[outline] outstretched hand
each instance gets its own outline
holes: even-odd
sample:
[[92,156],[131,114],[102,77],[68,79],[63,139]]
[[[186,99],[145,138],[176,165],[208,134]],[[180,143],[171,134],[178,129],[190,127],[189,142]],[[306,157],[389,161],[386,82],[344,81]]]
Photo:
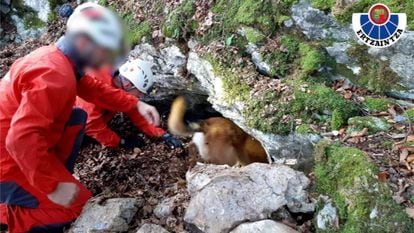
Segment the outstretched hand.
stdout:
[[138,101],[137,108],[139,113],[151,124],[155,126],[159,126],[160,122],[160,116],[156,108],[152,106],[141,101]]
[[59,182],[55,190],[51,193],[47,195],[48,199],[57,204],[65,207],[69,207],[76,199],[79,193],[79,188],[75,183],[67,182]]

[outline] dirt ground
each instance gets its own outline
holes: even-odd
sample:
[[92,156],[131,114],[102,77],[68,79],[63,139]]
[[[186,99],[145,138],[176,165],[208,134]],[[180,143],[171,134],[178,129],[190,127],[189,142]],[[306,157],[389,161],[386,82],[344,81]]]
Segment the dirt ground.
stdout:
[[[187,149],[172,149],[167,146],[161,141],[149,138],[137,131],[129,120],[118,114],[111,123],[111,127],[122,136],[127,136],[130,134],[138,134],[143,137],[146,143],[145,147],[133,150],[115,149],[104,148],[91,140],[87,140],[84,144],[77,161],[75,168],[75,174],[95,195],[104,199],[114,197],[131,197],[139,199],[142,205],[133,221],[131,230],[145,223],[155,223],[161,225],[171,232],[183,232],[184,226],[183,220],[185,205],[188,203],[189,197],[186,191],[185,173],[194,162],[194,157],[188,156]],[[155,215],[154,217],[153,210],[158,203],[165,198],[171,197],[176,195],[176,199],[172,216],[160,221]],[[190,139],[182,138],[185,143]]]

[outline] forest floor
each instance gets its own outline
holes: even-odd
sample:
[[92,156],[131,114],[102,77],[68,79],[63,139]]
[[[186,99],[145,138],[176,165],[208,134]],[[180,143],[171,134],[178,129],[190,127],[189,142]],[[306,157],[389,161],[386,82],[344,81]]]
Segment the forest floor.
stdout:
[[[186,149],[171,149],[159,141],[142,136],[148,144],[139,150],[113,150],[105,148],[92,142],[85,143],[81,151],[75,170],[75,175],[96,195],[104,198],[119,197],[131,197],[142,199],[143,206],[138,212],[133,224],[136,228],[144,223],[150,222],[158,224],[173,232],[182,232],[184,228],[183,216],[189,197],[186,190],[185,173],[195,163],[195,158],[189,156]],[[374,115],[386,120],[392,127],[388,130],[369,135],[364,128],[360,132],[346,133],[346,127],[334,132],[328,132],[322,127],[315,125],[311,126],[313,130],[329,140],[338,141],[345,145],[359,148],[367,153],[374,163],[378,165],[380,172],[378,176],[380,181],[389,183],[393,192],[393,197],[396,202],[410,209],[414,209],[414,137],[413,133],[414,129],[412,124],[401,124],[394,121],[394,116],[403,115],[406,108],[396,104],[391,104],[387,110]],[[11,43],[0,51],[0,77],[4,76],[9,68],[16,59],[25,55],[38,47],[52,43],[63,34],[64,22],[61,18],[52,23],[49,23],[45,33],[41,38],[26,41],[21,44]],[[343,82],[337,82],[331,87],[337,92],[343,94],[344,98],[360,103],[360,98],[376,95],[363,89],[352,87],[343,88]],[[163,198],[177,196],[172,217],[162,220],[154,216],[153,211],[156,206]],[[122,136],[126,134],[138,133],[128,121],[123,121],[119,114],[111,124],[114,129]],[[183,139],[186,143],[190,139]]]

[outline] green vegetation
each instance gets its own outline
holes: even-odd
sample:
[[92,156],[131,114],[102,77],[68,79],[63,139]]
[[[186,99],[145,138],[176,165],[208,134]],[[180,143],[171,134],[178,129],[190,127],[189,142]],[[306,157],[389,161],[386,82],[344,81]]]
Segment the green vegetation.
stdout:
[[408,29],[414,30],[414,18],[409,16],[414,15],[414,1],[388,0],[376,1],[378,0],[362,0],[356,1],[348,7],[342,6],[340,4],[336,4],[336,0],[311,0],[313,6],[322,10],[331,10],[339,21],[343,23],[348,24],[352,22],[352,13],[364,13],[368,12],[369,8],[376,3],[380,2],[388,6],[392,12],[397,13],[406,13],[408,17]]
[[344,124],[346,122],[344,118],[344,114],[340,111],[337,109],[335,109],[332,114],[331,124],[331,128],[334,130],[337,130],[341,128]]
[[280,37],[280,48],[275,50],[265,52],[263,56],[265,61],[272,66],[271,73],[273,76],[277,76],[284,77],[292,73],[296,73],[300,76],[305,77],[314,73],[327,62],[320,46],[315,44],[311,44],[306,42],[297,35],[287,33]]
[[366,97],[363,103],[364,107],[371,113],[382,112],[387,111],[391,102],[390,100],[384,98],[380,98]]
[[261,34],[272,35],[286,19],[291,5],[298,0],[283,0],[279,1],[265,0],[260,1],[252,0],[218,0],[213,3],[211,10],[214,14],[217,25],[211,28],[204,34],[200,40],[207,43],[213,40],[228,38],[231,34],[236,34],[238,29],[242,26],[249,26],[261,32]]
[[195,12],[195,2],[192,0],[185,0],[176,8],[170,12],[166,20],[162,26],[162,30],[165,36],[173,38],[185,38],[192,34],[198,27],[197,22],[191,18]]
[[324,11],[329,10],[335,5],[336,1],[337,0],[311,0],[312,6],[319,9],[324,10]]
[[285,34],[280,39],[281,48],[277,50],[273,51],[268,51],[263,55],[264,61],[271,65],[271,75],[276,76],[284,77],[289,73],[293,71],[296,65],[295,61],[298,57],[299,44],[300,44],[299,40],[293,35]]
[[63,4],[67,1],[61,0],[49,0],[50,11],[48,15],[48,22],[50,22],[56,20],[58,16],[57,17],[56,9],[58,6]]
[[386,131],[391,128],[391,126],[385,119],[376,117],[368,116],[356,116],[358,117],[353,117],[348,119],[348,125],[350,125],[349,131],[359,131],[363,129],[364,128],[368,128],[369,133],[374,133],[382,131]]
[[23,22],[25,26],[25,28],[32,28],[36,29],[37,28],[41,28],[45,26],[46,24],[46,23],[42,21],[42,20],[38,18],[37,13],[33,11],[28,11],[24,14],[23,18]]
[[38,18],[37,13],[35,10],[28,6],[24,5],[24,3],[22,0],[18,0],[16,1],[12,1],[12,6],[16,9],[16,13],[19,17],[23,19],[23,23],[26,29],[32,28],[36,29],[37,28],[41,28],[45,26],[47,22],[44,22],[40,19]]
[[[337,129],[346,123],[347,119],[358,114],[358,110],[355,104],[346,100],[341,96],[335,93],[331,88],[319,83],[308,83],[298,80],[286,80],[284,84],[288,86],[291,91],[284,92],[264,91],[253,99],[250,94],[251,87],[242,80],[235,67],[230,69],[231,65],[222,64],[216,56],[224,57],[229,55],[222,54],[218,55],[208,54],[203,57],[212,64],[215,74],[220,77],[223,83],[223,88],[226,95],[223,100],[230,104],[234,104],[236,101],[244,103],[245,107],[243,112],[247,125],[267,133],[286,134],[292,132],[295,128],[294,119],[302,119],[304,124],[308,124],[315,120],[313,115],[318,114],[324,115],[326,120],[331,118],[331,125],[333,129]],[[231,61],[235,59],[230,57],[226,57],[225,61]],[[306,132],[305,128],[300,127],[299,132]],[[327,112],[333,113],[329,116],[326,116]],[[284,99],[290,99],[288,102]],[[305,84],[305,89],[302,88]]]
[[244,28],[244,31],[247,41],[251,43],[256,44],[264,41],[266,37],[265,36],[264,34],[257,30],[251,27],[248,27]]
[[309,134],[314,133],[313,129],[311,128],[309,124],[303,124],[299,126],[296,129],[296,133],[299,134]]
[[358,63],[361,67],[360,74],[355,78],[349,77],[354,82],[359,85],[363,86],[372,91],[378,92],[382,92],[391,88],[399,88],[397,85],[399,79],[398,75],[393,72],[389,67],[388,62],[380,61],[371,58],[367,53],[367,46],[360,45],[356,45],[348,50],[348,55],[353,58],[357,59]]
[[302,42],[299,46],[299,51],[301,59],[301,64],[302,72],[307,75],[312,73],[318,70],[321,66],[321,65],[325,63],[325,57],[322,53],[321,50],[309,44],[303,43]]
[[145,36],[150,36],[152,30],[151,29],[151,25],[149,21],[144,21],[140,23],[137,23],[132,13],[126,13],[122,15],[126,28],[125,31],[125,39],[127,43],[131,45],[135,45],[141,42],[142,38]]
[[379,183],[375,177],[378,172],[377,168],[372,164],[368,157],[364,152],[354,148],[343,147],[338,145],[331,145],[323,140],[315,147],[315,158],[317,162],[315,167],[316,191],[320,194],[327,195],[332,198],[333,203],[338,210],[340,219],[340,224],[339,229],[330,229],[326,231],[318,229],[318,232],[332,232],[351,233],[362,232],[366,233],[387,232],[398,232],[400,233],[409,232],[414,228],[413,221],[408,218],[402,207],[395,203],[391,197],[391,192],[386,183]]
[[410,109],[409,109],[405,111],[404,115],[412,122],[414,121],[414,108]]

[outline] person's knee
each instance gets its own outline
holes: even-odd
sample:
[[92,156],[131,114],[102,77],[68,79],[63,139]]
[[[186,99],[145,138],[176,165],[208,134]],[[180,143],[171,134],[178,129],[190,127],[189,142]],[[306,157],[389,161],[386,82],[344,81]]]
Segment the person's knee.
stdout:
[[87,121],[88,114],[83,109],[79,108],[73,108],[71,115],[68,122],[69,125],[85,125]]

